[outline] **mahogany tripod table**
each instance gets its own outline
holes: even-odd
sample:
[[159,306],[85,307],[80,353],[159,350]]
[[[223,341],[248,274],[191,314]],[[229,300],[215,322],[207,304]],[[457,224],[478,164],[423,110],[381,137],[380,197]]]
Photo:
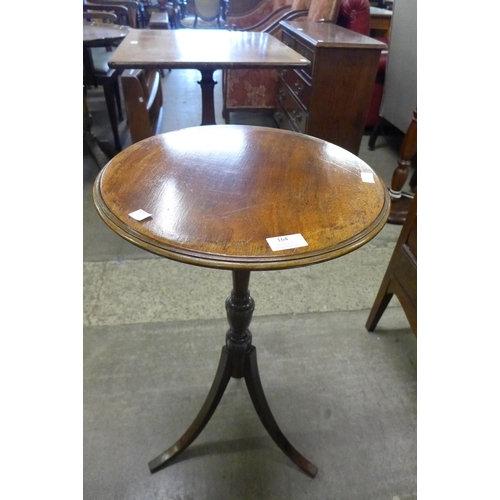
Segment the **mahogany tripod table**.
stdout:
[[212,416],[231,377],[244,378],[254,407],[264,426],[277,445],[299,468],[314,478],[318,469],[296,450],[281,431],[266,400],[258,369],[256,353],[249,328],[255,304],[249,292],[250,272],[292,268],[319,263],[342,256],[362,246],[374,237],[385,225],[391,205],[387,188],[368,165],[346,150],[311,136],[273,128],[231,125],[193,127],[154,136],[134,144],[118,154],[99,173],[94,186],[94,202],[100,216],[111,229],[130,242],[157,255],[189,264],[232,271],[233,290],[225,302],[229,327],[213,384],[198,415],[182,437],[167,450],[149,463],[150,472],[154,472],[166,466],[195,440]]

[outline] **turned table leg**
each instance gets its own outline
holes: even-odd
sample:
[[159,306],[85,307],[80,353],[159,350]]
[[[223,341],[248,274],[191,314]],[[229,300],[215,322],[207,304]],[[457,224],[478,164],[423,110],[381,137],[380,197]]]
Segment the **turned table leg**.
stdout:
[[252,336],[249,327],[254,309],[254,302],[248,290],[250,271],[242,270],[232,271],[233,279],[233,288],[231,294],[226,301],[226,309],[229,326],[226,336],[226,344],[223,348],[215,378],[205,402],[192,424],[179,440],[163,453],[148,463],[152,473],[165,467],[192,443],[201,432],[209,421],[221,399],[231,377],[238,378],[244,378],[252,401],[258,415],[266,430],[281,450],[302,470],[311,477],[315,477],[318,469],[295,449],[289,442],[280,429],[276,422],[265,397],[259,374],[255,347],[252,344]]
[[215,119],[214,98],[214,86],[218,83],[213,78],[214,69],[204,69],[200,70],[202,78],[198,83],[200,84],[202,93],[202,120],[201,125],[215,125],[216,123]]
[[394,172],[392,177],[391,186],[389,190],[391,198],[391,208],[388,220],[389,223],[398,224],[403,224],[407,215],[411,204],[412,198],[403,194],[402,189],[408,177],[410,167],[417,150],[417,110],[415,109],[413,113],[413,117],[403,140],[400,152],[400,157],[398,161],[398,165]]

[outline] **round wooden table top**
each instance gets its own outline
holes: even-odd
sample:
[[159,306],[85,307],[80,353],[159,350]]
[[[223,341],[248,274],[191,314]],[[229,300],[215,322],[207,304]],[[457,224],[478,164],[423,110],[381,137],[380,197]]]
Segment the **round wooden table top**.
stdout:
[[[134,144],[118,154],[99,173],[94,186],[94,203],[101,217],[115,232],[134,244],[153,253],[179,261],[202,266],[226,269],[270,270],[303,266],[336,258],[358,248],[373,238],[385,225],[390,210],[390,198],[386,186],[366,163],[340,147],[310,136],[273,128],[233,125],[215,125],[189,128],[154,136]],[[137,221],[131,214],[139,210],[145,211],[145,218]]]

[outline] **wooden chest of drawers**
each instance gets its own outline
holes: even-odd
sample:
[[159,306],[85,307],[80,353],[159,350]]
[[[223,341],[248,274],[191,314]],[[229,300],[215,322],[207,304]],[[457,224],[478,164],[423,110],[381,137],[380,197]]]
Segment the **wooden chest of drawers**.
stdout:
[[288,22],[282,21],[282,42],[311,61],[311,65],[303,69],[284,69],[279,71],[279,83],[275,114],[275,118],[280,128],[301,132],[333,143],[357,155],[358,154],[367,114],[371,99],[381,51],[387,48],[386,44],[330,23],[292,21]]

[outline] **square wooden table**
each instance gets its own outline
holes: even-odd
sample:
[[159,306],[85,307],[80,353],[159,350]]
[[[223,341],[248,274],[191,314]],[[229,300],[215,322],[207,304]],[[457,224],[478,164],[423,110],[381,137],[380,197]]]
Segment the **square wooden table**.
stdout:
[[124,69],[198,69],[201,74],[202,104],[202,125],[216,124],[214,105],[214,87],[216,83],[213,78],[214,71],[222,69],[281,68],[306,67],[310,61],[268,33],[218,30],[136,30],[130,32],[113,54],[108,63],[111,68]]

